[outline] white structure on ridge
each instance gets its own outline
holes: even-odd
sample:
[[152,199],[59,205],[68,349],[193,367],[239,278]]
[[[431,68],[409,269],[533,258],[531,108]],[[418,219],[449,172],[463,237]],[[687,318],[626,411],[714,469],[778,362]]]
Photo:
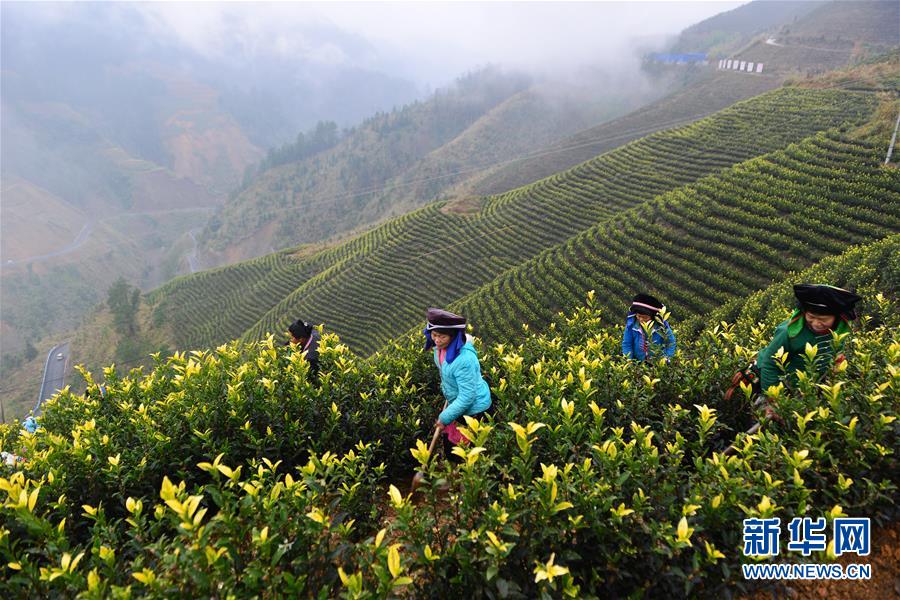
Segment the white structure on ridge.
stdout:
[[741,61],[734,59],[722,59],[718,61],[718,70],[733,70],[750,73],[763,74],[764,64],[750,61]]

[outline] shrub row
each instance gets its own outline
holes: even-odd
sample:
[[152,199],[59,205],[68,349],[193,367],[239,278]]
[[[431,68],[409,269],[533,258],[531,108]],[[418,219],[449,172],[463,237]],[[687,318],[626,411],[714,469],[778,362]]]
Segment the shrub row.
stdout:
[[[443,214],[436,205],[408,215],[401,224],[392,222],[350,243],[355,251],[335,249],[332,256],[343,258],[276,304],[243,337],[247,340],[261,339],[269,332],[283,330],[296,315],[329,325],[355,352],[370,353],[420,320],[422,306],[447,304],[470,294],[502,274],[512,264],[522,263],[563,242],[640,204],[734,164],[780,148],[823,129],[857,122],[871,112],[874,100],[869,95],[830,90],[781,89],[737,105],[691,125],[645,137],[554,176],[488,200],[483,212],[475,215]],[[573,295],[549,300],[551,309],[574,306],[590,286],[573,290]],[[509,315],[517,326],[526,312],[539,316],[546,312],[518,298],[519,310]],[[543,293],[528,290],[538,305],[549,302]]]
[[[150,372],[107,373],[104,389],[90,381],[86,398],[63,392],[47,404],[36,435],[0,425],[0,448],[26,455],[28,461],[0,469],[0,589],[5,597],[40,596],[130,597],[325,596],[361,597],[469,595],[499,597],[710,597],[741,589],[741,520],[748,517],[871,516],[879,523],[892,517],[896,475],[899,344],[895,333],[900,322],[894,290],[870,305],[881,316],[847,344],[848,363],[821,381],[809,376],[779,394],[785,425],[771,424],[754,436],[738,435],[753,420],[746,395],[728,404],[718,400],[729,375],[765,343],[771,324],[738,336],[739,328],[721,324],[684,341],[672,362],[639,365],[617,356],[620,330],[607,324],[590,293],[586,305],[550,324],[541,334],[521,333],[517,342],[484,348],[484,366],[494,383],[499,410],[495,419],[468,422],[463,466],[428,460],[424,441],[439,405],[429,359],[411,345],[398,345],[367,360],[356,359],[333,335],[323,338],[320,381],[311,383],[302,357],[269,341],[161,358]],[[423,492],[411,499],[403,484],[417,467],[426,472]],[[737,452],[727,456],[720,451],[737,436]]]
[[[900,176],[896,170],[877,168],[881,153],[871,146],[834,132],[820,134],[786,149],[760,157],[671,192],[623,214],[614,221],[602,223],[510,271],[453,305],[477,324],[479,334],[500,340],[513,336],[521,324],[547,322],[558,309],[571,310],[585,290],[597,289],[601,306],[612,312],[623,312],[629,297],[641,289],[662,298],[679,319],[705,314],[725,302],[763,288],[775,277],[803,268],[828,255],[840,253],[850,245],[869,242],[900,231],[900,203],[896,202]],[[810,164],[809,155],[828,168]]]

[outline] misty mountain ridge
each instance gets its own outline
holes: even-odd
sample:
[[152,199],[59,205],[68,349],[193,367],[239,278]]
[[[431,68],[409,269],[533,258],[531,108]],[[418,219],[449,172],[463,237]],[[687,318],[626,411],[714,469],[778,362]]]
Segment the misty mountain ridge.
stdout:
[[[119,275],[147,290],[188,269],[184,258],[191,248],[190,230],[201,228],[210,210],[239,183],[246,166],[259,163],[268,147],[293,139],[297,132],[327,117],[344,125],[416,98],[421,93],[415,83],[378,71],[379,65],[362,59],[372,48],[365,39],[327,24],[313,24],[295,33],[294,39],[311,38],[313,47],[326,40],[346,58],[342,64],[314,52],[306,55],[257,47],[228,48],[229,55],[203,52],[167,30],[144,5],[119,3],[26,4],[2,3],[0,126],[2,130],[2,316],[4,356],[21,351],[26,339],[38,340],[49,332],[74,328],[91,307],[102,301],[104,291]],[[226,37],[237,42],[242,23],[234,23]]]
[[[900,39],[900,9],[897,2],[890,0],[757,0],[704,20],[684,30],[678,37],[673,46],[672,52],[706,52],[713,58],[730,58],[763,34],[772,42],[780,43],[784,47],[811,45],[826,52],[857,44],[859,50],[884,51],[896,45]],[[846,55],[839,58],[847,61]],[[757,44],[766,40],[756,40]]]
[[[3,100],[14,106],[51,102],[64,104],[85,118],[94,128],[130,153],[226,192],[239,181],[247,159],[257,160],[266,148],[287,141],[325,117],[347,126],[371,114],[411,100],[421,93],[413,83],[351,65],[346,66],[306,61],[297,56],[269,55],[238,48],[220,57],[202,55],[173,36],[162,37],[147,15],[128,5],[80,5],[67,7],[64,20],[27,18],[32,14],[20,6],[3,4]],[[200,146],[194,150],[212,166],[224,158],[229,169],[210,175],[186,166],[170,137],[208,131],[207,117],[218,127],[230,125],[240,132],[239,139],[227,141],[253,150],[236,152],[241,158]],[[365,41],[330,28],[319,31],[311,26],[297,37],[328,38],[332,46],[351,56],[365,52]]]
[[[319,154],[266,162],[282,165],[278,171],[263,169],[213,217],[203,234],[201,254],[205,267],[217,266],[299,244],[338,239],[436,199],[449,199],[460,205],[480,206],[473,196],[503,192],[582,162],[597,153],[660,128],[686,122],[777,86],[796,74],[816,75],[886,49],[893,43],[887,23],[897,22],[897,4],[889,2],[780,2],[754,1],[691,26],[672,42],[672,51],[707,51],[712,62],[706,66],[669,68],[652,65],[641,73],[635,59],[638,54],[654,47],[651,40],[636,38],[632,54],[618,57],[618,63],[557,73],[540,82],[532,76],[531,91],[493,106],[477,122],[460,121],[458,136],[444,147],[440,136],[421,144],[432,124],[404,129],[411,142],[388,121],[379,126],[379,114]],[[727,56],[768,65],[765,74],[752,76],[716,71],[715,58]],[[635,119],[616,126],[610,120],[656,101],[660,103]],[[415,110],[421,119],[420,102],[388,115],[406,121]],[[826,48],[806,48],[803,42],[815,35]],[[765,40],[776,34],[789,42],[777,46]],[[680,89],[685,93],[663,101],[660,97]],[[481,78],[495,76],[496,70],[485,70]],[[428,119],[442,119],[449,115],[434,114]],[[847,41],[859,37],[857,47]],[[382,126],[392,133],[383,136]]]
[[[557,80],[541,78],[496,67],[487,67],[459,78],[453,85],[435,92],[431,97],[373,117],[344,132],[336,143],[323,151],[292,162],[266,159],[260,172],[212,218],[202,237],[202,257],[206,267],[233,262],[292,245],[319,242],[406,212],[440,196],[444,190],[477,172],[537,151],[566,136],[628,112],[671,91],[683,83],[670,76],[649,77],[640,72],[637,56],[623,59],[622,71],[582,69],[578,74]],[[290,155],[291,147],[284,147],[268,157]]]

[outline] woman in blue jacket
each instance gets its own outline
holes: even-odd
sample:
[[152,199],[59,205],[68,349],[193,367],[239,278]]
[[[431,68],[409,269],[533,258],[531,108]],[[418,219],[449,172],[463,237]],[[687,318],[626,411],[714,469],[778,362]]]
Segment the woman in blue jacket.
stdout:
[[463,416],[479,417],[493,412],[490,390],[482,375],[477,353],[472,343],[473,338],[466,334],[466,321],[464,317],[440,309],[430,308],[426,313],[427,324],[424,331],[426,339],[425,350],[433,349],[433,356],[441,378],[441,388],[446,402],[434,426],[443,432],[445,454],[452,460],[459,462],[459,458],[452,454],[452,447],[467,440],[457,429],[457,423],[464,424]]
[[[659,318],[659,314],[665,307],[659,300],[652,296],[645,294],[637,294],[634,298],[626,319],[622,342],[622,351],[625,356],[641,361],[651,360],[659,356],[672,357],[676,350],[676,341],[674,333],[666,320]],[[648,340],[642,325],[652,321],[650,339]]]

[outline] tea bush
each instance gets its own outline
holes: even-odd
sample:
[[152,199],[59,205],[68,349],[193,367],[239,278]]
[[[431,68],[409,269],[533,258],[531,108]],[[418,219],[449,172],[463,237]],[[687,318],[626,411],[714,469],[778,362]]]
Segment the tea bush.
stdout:
[[[48,402],[36,434],[0,425],[0,448],[25,456],[25,462],[0,467],[0,587],[4,597],[232,597],[331,596],[371,598],[395,596],[554,597],[710,597],[740,589],[741,520],[750,516],[872,516],[878,523],[895,517],[898,390],[900,386],[900,313],[892,293],[871,300],[881,319],[863,326],[846,345],[847,362],[820,381],[811,373],[778,393],[784,424],[770,423],[754,436],[741,433],[754,418],[747,394],[726,405],[719,400],[730,375],[766,343],[770,328],[720,324],[684,340],[671,362],[639,364],[620,357],[620,329],[609,325],[591,292],[585,305],[534,333],[525,329],[511,342],[482,348],[484,369],[493,382],[499,409],[494,419],[467,420],[461,466],[429,459],[425,441],[440,405],[431,360],[412,343],[398,344],[368,360],[356,359],[335,335],[323,336],[319,380],[308,377],[307,364],[293,348],[276,346],[273,339],[157,358],[153,370],[119,374],[110,366],[101,387],[88,372],[86,396],[64,391]],[[406,485],[416,468],[426,473],[421,493],[412,498]],[[727,455],[721,450],[734,439],[737,451]]]

